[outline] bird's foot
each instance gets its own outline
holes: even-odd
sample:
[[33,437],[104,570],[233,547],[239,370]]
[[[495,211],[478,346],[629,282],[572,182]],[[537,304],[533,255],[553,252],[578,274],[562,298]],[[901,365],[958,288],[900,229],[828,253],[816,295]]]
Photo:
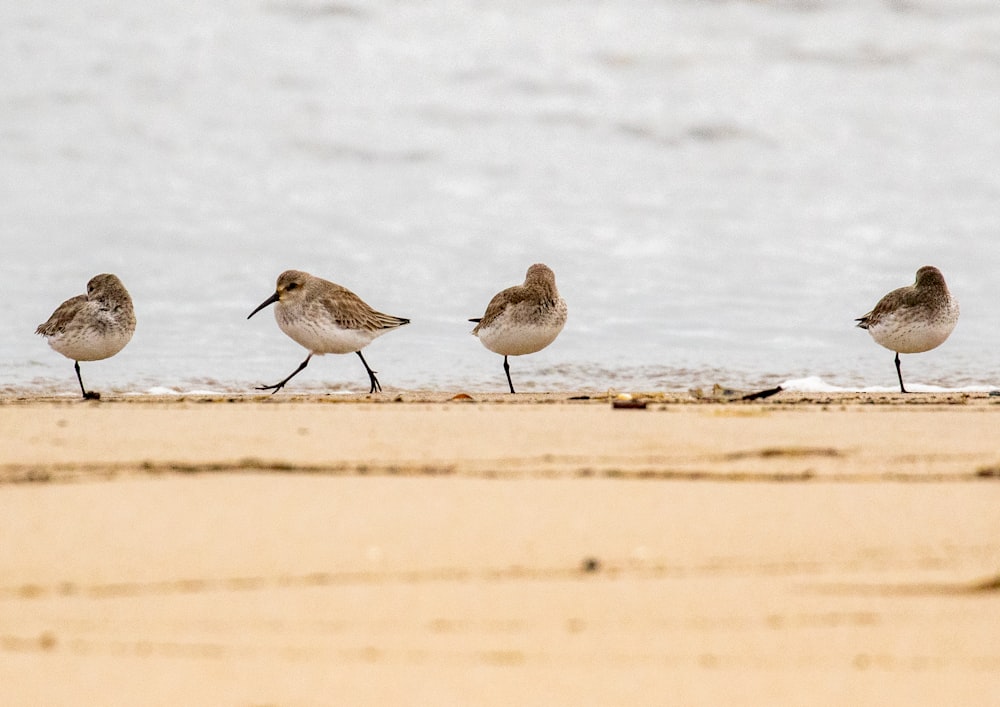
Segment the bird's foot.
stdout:
[[259,386],[255,387],[256,390],[265,391],[270,390],[272,395],[276,393],[284,387],[284,382],[272,385]]

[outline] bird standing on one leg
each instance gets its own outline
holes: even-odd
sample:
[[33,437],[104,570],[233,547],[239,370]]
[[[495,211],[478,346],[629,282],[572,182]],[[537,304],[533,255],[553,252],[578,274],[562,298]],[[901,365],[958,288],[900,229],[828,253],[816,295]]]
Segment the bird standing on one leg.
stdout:
[[478,323],[471,333],[479,338],[487,349],[504,356],[503,365],[511,394],[515,393],[511,379],[508,357],[533,353],[541,350],[553,342],[564,327],[567,319],[567,305],[558,292],[553,271],[544,264],[534,264],[527,271],[524,283],[501,291],[492,298],[482,318],[468,320]]
[[301,271],[287,270],[278,277],[275,293],[250,313],[248,319],[266,306],[275,303],[275,319],[283,332],[310,352],[304,361],[286,378],[273,385],[259,386],[257,390],[271,390],[273,394],[282,388],[297,374],[306,367],[313,355],[356,353],[362,361],[370,381],[370,394],[382,389],[375,372],[369,367],[361,352],[372,340],[392,330],[409,323],[408,319],[387,315],[374,310],[350,290],[334,283]]
[[901,372],[899,353],[921,353],[935,348],[946,340],[956,325],[959,317],[959,305],[948,289],[943,276],[936,267],[924,266],[917,271],[915,283],[892,291],[885,295],[870,312],[857,319],[857,326],[867,330],[877,343],[896,353],[895,364],[901,392],[907,393]]
[[100,400],[100,392],[87,391],[82,381],[79,362],[102,360],[115,355],[131,340],[136,323],[132,300],[127,290],[118,277],[112,274],[99,274],[90,279],[87,285],[87,293],[70,298],[61,304],[53,313],[47,321],[37,327],[36,333],[46,337],[51,348],[74,361],[74,367],[84,399]]

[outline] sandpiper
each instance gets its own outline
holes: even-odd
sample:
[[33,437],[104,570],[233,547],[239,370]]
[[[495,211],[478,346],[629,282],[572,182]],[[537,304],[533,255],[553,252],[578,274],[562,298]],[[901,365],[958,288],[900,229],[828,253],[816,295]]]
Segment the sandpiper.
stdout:
[[564,327],[567,317],[567,305],[558,292],[553,271],[544,264],[534,264],[527,271],[524,283],[502,290],[491,299],[483,317],[468,320],[477,324],[471,333],[479,338],[487,349],[504,356],[503,366],[511,393],[516,393],[511,380],[508,357],[533,353],[541,350],[553,342]]
[[896,353],[895,364],[901,392],[907,394],[901,373],[899,353],[922,353],[935,348],[946,340],[955,327],[959,317],[959,306],[957,300],[952,296],[940,271],[934,266],[924,266],[917,271],[915,284],[896,289],[885,295],[870,312],[857,319],[857,326],[867,330],[877,343]]
[[102,360],[117,354],[132,338],[136,323],[132,300],[127,290],[118,277],[112,274],[99,274],[90,279],[87,285],[87,293],[75,296],[63,302],[53,313],[47,321],[37,327],[36,333],[46,337],[51,348],[72,360],[84,399],[100,400],[100,393],[86,390],[82,380],[79,362]]
[[302,271],[288,270],[279,275],[275,293],[250,313],[248,319],[266,306],[275,303],[275,319],[283,332],[310,352],[306,358],[288,377],[273,385],[259,386],[257,390],[272,390],[272,394],[284,387],[293,377],[306,367],[313,355],[356,353],[362,361],[370,380],[370,394],[382,389],[374,371],[367,364],[360,350],[377,337],[408,323],[408,319],[387,315],[376,311],[348,289],[334,283]]

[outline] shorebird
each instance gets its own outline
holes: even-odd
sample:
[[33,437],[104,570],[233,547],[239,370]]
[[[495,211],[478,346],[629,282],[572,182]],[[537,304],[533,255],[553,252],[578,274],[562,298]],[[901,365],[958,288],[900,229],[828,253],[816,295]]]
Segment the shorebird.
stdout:
[[491,351],[504,356],[503,366],[511,393],[516,393],[511,380],[508,357],[534,353],[541,350],[553,342],[564,327],[567,317],[567,305],[558,292],[553,271],[544,264],[534,264],[528,270],[523,284],[504,289],[491,299],[483,317],[468,320],[477,324],[471,333],[479,338],[483,345]]
[[917,271],[915,284],[896,289],[885,295],[870,312],[857,319],[857,326],[867,330],[877,343],[896,353],[895,364],[901,392],[907,393],[902,379],[899,354],[924,352],[935,348],[946,340],[956,325],[959,317],[959,304],[951,294],[940,271],[934,266],[924,266]]
[[309,355],[288,377],[273,385],[258,386],[257,390],[271,390],[273,394],[282,388],[296,375],[307,366],[313,355],[356,353],[361,360],[370,379],[370,394],[382,389],[375,372],[370,368],[360,351],[374,339],[392,330],[409,323],[408,319],[387,315],[374,310],[354,293],[344,287],[302,271],[289,270],[279,274],[275,292],[248,315],[248,319],[268,305],[276,303],[274,314],[280,329],[288,336],[309,351]]
[[132,300],[127,290],[118,277],[112,274],[99,274],[90,279],[87,285],[87,293],[75,296],[63,302],[44,323],[38,326],[35,333],[46,337],[51,348],[74,361],[74,367],[84,399],[100,400],[100,393],[86,390],[82,380],[79,362],[102,360],[115,355],[131,340],[136,323]]

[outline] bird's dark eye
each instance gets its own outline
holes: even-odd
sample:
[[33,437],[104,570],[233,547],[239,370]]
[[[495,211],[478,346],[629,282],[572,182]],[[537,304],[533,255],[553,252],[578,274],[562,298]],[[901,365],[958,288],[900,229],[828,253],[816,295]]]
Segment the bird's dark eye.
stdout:
[[289,283],[286,287],[286,291],[290,291],[295,289],[299,286],[298,283],[292,282],[293,283]]

